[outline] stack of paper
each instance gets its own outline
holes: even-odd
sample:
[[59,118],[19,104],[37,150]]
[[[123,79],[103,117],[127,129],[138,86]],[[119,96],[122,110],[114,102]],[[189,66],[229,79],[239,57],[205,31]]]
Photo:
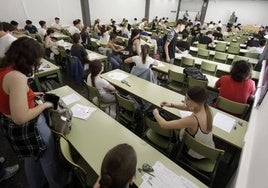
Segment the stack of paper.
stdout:
[[78,95],[77,95],[73,93],[73,94],[68,95],[62,98],[63,102],[67,105],[68,105],[81,99],[80,98]]
[[139,187],[140,188],[166,188],[170,187],[175,188],[197,188],[199,187],[185,177],[176,175],[176,174],[164,166],[161,162],[157,161],[153,167],[154,170],[153,175],[154,173],[154,177],[149,175],[150,174],[145,174],[142,176],[143,182]]
[[73,112],[73,117],[78,117],[76,118],[84,119],[84,120],[90,117],[91,114],[96,111],[96,108],[91,108],[93,107],[85,106],[80,104],[76,104],[71,108],[72,114]]

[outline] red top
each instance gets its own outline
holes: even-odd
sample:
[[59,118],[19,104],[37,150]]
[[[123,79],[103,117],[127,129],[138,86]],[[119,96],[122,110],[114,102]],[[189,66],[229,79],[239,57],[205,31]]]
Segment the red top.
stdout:
[[[5,91],[3,89],[3,80],[6,74],[14,70],[12,67],[8,67],[6,68],[0,69],[0,112],[7,115],[10,115],[9,99],[9,95],[5,93]],[[34,99],[35,95],[31,88],[29,86],[29,90],[27,94],[28,103],[28,107],[30,108],[34,108],[35,106]]]
[[219,96],[221,96],[232,101],[238,102],[241,103],[246,104],[249,97],[254,94],[255,90],[256,90],[255,86],[255,82],[252,80],[251,79],[245,80],[241,82],[234,81],[229,75],[225,75],[218,79],[215,85],[216,88],[219,88]]

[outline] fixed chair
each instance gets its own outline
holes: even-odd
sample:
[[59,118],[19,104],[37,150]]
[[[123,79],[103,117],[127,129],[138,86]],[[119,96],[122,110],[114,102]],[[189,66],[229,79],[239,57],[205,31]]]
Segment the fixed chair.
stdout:
[[232,101],[225,98],[221,96],[219,96],[216,101],[215,106],[217,108],[221,110],[236,116],[240,118],[244,119],[246,115],[249,108],[249,104],[245,104]]
[[247,58],[243,56],[241,56],[235,55],[233,59],[232,64],[237,61],[242,60],[248,61],[248,58]]
[[167,87],[182,94],[184,94],[185,88],[185,74],[172,71],[173,70],[169,70],[168,73],[168,82]]
[[145,124],[148,128],[145,133],[145,138],[151,143],[159,150],[166,154],[170,154],[169,153],[172,149],[173,143],[172,145],[173,130],[165,129],[161,128],[159,124],[155,121],[151,120],[149,117],[145,116]]
[[195,60],[191,58],[186,57],[182,57],[181,60],[181,66],[184,67],[194,67],[195,65]]
[[202,61],[200,69],[202,72],[203,73],[211,75],[215,76],[214,75],[216,74],[217,70],[217,64],[206,62],[207,61]]
[[[198,141],[187,133],[185,131],[182,141],[180,149],[178,153],[178,161],[179,165],[181,165],[191,172],[193,172],[197,175],[202,177],[205,181],[208,186],[211,187],[213,186],[214,180],[220,160],[221,160],[224,154],[224,150],[216,149],[206,145]],[[205,157],[206,158],[198,159],[191,159],[186,152],[190,149],[196,152]]]
[[197,46],[198,49],[207,49],[207,45],[206,44],[202,44],[198,43]]
[[245,57],[254,58],[255,59],[259,59],[260,55],[261,54],[257,53],[246,52],[245,55]]
[[228,49],[228,51],[227,52],[231,54],[236,54],[237,56],[240,52],[240,47],[229,46]]
[[236,42],[230,42],[229,48],[230,47],[240,47],[240,43]]
[[73,185],[75,182],[77,187],[77,181],[73,181],[73,177],[74,179],[76,177],[80,182],[82,187],[90,187],[87,182],[87,173],[85,169],[74,160],[72,153],[73,149],[72,151],[71,145],[68,140],[63,134],[52,129],[50,129],[54,137],[55,143],[58,150],[60,160],[62,161],[66,168],[67,167],[69,167],[65,169],[70,173],[71,177],[68,182],[66,182],[68,185],[64,187],[73,187]]
[[221,62],[222,63],[226,63],[228,59],[228,54],[219,52],[216,51],[214,56],[213,61]]
[[89,100],[103,111],[105,111],[106,108],[109,108],[109,115],[110,113],[111,106],[115,104],[115,102],[109,103],[103,102],[101,99],[101,97],[97,88],[95,87],[89,86],[86,82],[85,80],[84,83],[86,85],[88,92],[88,98]]
[[219,42],[216,44],[215,51],[224,52],[226,51],[226,48],[227,44],[225,43],[221,43]]
[[188,77],[187,80],[187,88],[191,87],[192,86],[198,86],[202,87],[206,89],[208,85],[208,81],[200,80],[190,77]]
[[205,49],[199,48],[197,53],[197,57],[200,57],[204,59],[209,59],[210,54],[209,50]]
[[121,96],[120,94],[116,93],[116,115],[115,119],[124,125],[128,128],[132,130],[136,131],[136,127],[137,123],[135,120],[135,104],[133,100],[129,99],[126,98]]

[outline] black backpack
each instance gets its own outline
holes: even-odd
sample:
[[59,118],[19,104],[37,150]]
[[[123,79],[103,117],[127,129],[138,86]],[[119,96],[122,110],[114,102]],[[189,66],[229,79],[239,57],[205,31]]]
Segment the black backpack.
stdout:
[[203,74],[198,68],[194,67],[188,67],[184,69],[183,72],[186,76],[187,77],[189,76],[196,79],[201,80],[208,81],[207,77],[204,75]]

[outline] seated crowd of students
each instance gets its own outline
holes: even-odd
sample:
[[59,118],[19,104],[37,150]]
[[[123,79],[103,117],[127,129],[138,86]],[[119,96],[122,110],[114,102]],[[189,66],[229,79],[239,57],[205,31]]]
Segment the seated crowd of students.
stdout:
[[[64,28],[60,25],[60,20],[57,16],[54,21],[48,29],[46,22],[41,20],[39,29],[28,19],[23,30],[18,29],[18,23],[14,20],[9,23],[1,23],[0,28],[0,58],[2,59],[0,63],[0,87],[1,106],[0,111],[4,116],[17,124],[21,124],[26,123],[36,117],[42,119],[42,111],[51,107],[51,103],[45,103],[40,106],[26,105],[31,103],[32,98],[28,95],[35,95],[32,90],[28,87],[26,79],[33,69],[38,68],[38,61],[42,56],[43,49],[46,56],[52,59],[59,54],[58,45],[55,41],[54,36],[55,31],[63,31]],[[70,52],[72,56],[78,57],[84,67],[85,64],[90,64],[90,73],[87,78],[87,84],[97,88],[104,102],[116,102],[115,96],[116,88],[108,82],[99,76],[104,70],[103,64],[99,61],[89,62],[88,54],[86,49],[92,49],[91,37],[97,39],[106,44],[106,48],[112,49],[109,55],[109,60],[112,65],[112,69],[121,68],[122,63],[134,63],[138,67],[149,69],[152,65],[157,66],[158,61],[149,56],[150,48],[148,45],[141,45],[141,34],[147,34],[145,29],[148,23],[148,19],[144,18],[139,24],[132,24],[138,27],[133,29],[125,18],[118,27],[115,21],[111,18],[111,25],[101,25],[99,19],[95,20],[92,30],[87,26],[83,26],[80,19],[73,20],[73,25],[67,29],[71,36],[73,43]],[[197,86],[188,88],[186,93],[184,104],[175,104],[172,102],[162,101],[161,106],[191,111],[192,114],[184,118],[170,121],[166,121],[159,113],[157,109],[153,110],[154,117],[161,127],[168,129],[179,129],[183,128],[192,136],[205,144],[215,147],[212,137],[212,126],[213,116],[207,104],[207,94],[205,89]],[[104,158],[102,164],[100,177],[97,181],[94,187],[119,187],[118,185],[125,187],[133,183],[136,170],[137,158],[136,154],[133,148],[125,143],[110,150]],[[236,102],[242,103],[246,103],[253,98],[256,89],[255,84],[251,79],[252,65],[245,61],[238,61],[233,64],[230,76],[222,76],[216,83],[215,87],[219,89],[219,95]],[[187,38],[190,34],[194,38],[198,39],[200,43],[209,45],[213,42],[213,38],[219,40],[223,40],[222,27],[213,27],[213,24],[206,27],[214,31],[208,30],[205,35],[201,35],[201,27],[200,23],[194,24],[190,21],[179,20],[175,26],[167,33],[167,40],[164,45],[165,50],[164,53],[169,54],[171,46],[174,54],[176,50],[177,52],[181,53],[186,50],[190,50],[191,43],[187,43]],[[62,178],[56,179],[57,172],[61,171],[60,165],[54,169],[38,169],[43,177],[47,180],[50,186],[59,185],[63,185]],[[33,158],[25,160],[25,165],[26,173],[30,187],[39,184],[33,175],[36,171],[35,165],[45,166],[42,161],[38,164],[33,164]],[[260,30],[259,34],[254,34],[253,39],[248,41],[248,47],[257,47],[264,46],[263,42],[263,38],[267,33],[267,26],[266,29]],[[121,53],[125,48],[115,43],[118,35],[128,38],[128,45],[131,48],[129,57],[123,59]],[[167,27],[162,25],[167,23],[168,18],[159,19],[155,17],[152,23],[153,28],[161,27],[162,29]],[[32,38],[22,37],[17,40],[11,34],[11,32],[14,36],[27,35],[37,39],[41,36],[41,40],[33,40]],[[39,130],[44,135],[49,135],[48,139],[52,139],[49,130]],[[188,154],[195,158],[199,159],[203,157],[190,151]],[[54,157],[44,155],[40,158],[56,161]],[[2,103],[6,96],[9,96],[10,103]],[[26,55],[25,50],[32,51],[32,57]],[[178,33],[182,34],[182,39],[177,42],[177,37]],[[125,173],[124,179],[116,176],[121,173]],[[24,97],[17,99],[17,91]],[[110,167],[110,163],[118,163],[118,165]],[[45,48],[41,48],[37,41],[42,43]],[[20,83],[23,87],[17,84],[12,85],[14,81]],[[21,111],[20,103],[23,107],[23,114]],[[54,150],[50,143],[48,146],[52,150]],[[25,65],[18,65],[24,61]],[[18,101],[18,105],[16,105],[14,101]]]

